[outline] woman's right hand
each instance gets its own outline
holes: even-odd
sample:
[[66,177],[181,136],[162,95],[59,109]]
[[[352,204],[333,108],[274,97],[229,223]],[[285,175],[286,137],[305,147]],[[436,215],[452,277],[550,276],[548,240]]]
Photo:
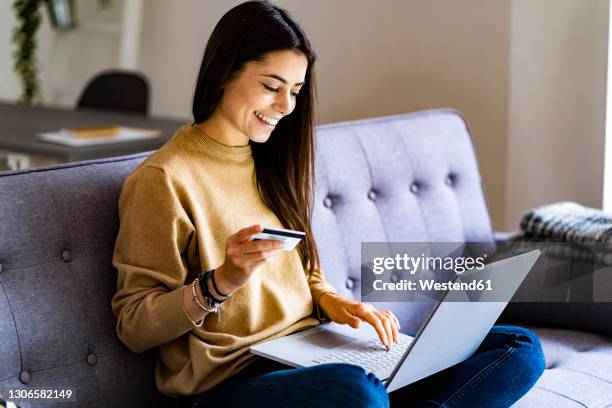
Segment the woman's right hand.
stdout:
[[277,240],[259,240],[249,241],[249,238],[253,235],[263,231],[263,228],[258,224],[242,229],[229,237],[226,242],[226,253],[225,260],[222,266],[216,269],[214,273],[215,282],[220,291],[228,295],[246,284],[248,280],[256,269],[267,262],[267,260],[283,247],[283,243]]

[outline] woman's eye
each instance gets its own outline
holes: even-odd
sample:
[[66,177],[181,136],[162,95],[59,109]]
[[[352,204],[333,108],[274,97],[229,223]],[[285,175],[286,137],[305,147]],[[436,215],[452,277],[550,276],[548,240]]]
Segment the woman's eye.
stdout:
[[264,84],[262,84],[268,91],[276,93],[277,91],[278,93],[278,88],[274,88]]
[[[271,92],[276,93],[279,91],[279,88],[274,88],[269,86],[265,84],[262,84],[266,90],[267,90]],[[294,97],[296,97],[300,94],[297,92],[291,92],[291,95]]]

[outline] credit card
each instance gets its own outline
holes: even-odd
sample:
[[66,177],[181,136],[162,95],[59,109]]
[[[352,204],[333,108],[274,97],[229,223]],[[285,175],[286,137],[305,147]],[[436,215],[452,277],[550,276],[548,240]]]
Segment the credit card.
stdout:
[[268,227],[264,227],[262,232],[255,234],[251,236],[250,240],[257,240],[262,239],[277,240],[282,241],[284,245],[282,249],[288,251],[294,249],[299,242],[304,238],[306,234],[304,232],[286,229]]

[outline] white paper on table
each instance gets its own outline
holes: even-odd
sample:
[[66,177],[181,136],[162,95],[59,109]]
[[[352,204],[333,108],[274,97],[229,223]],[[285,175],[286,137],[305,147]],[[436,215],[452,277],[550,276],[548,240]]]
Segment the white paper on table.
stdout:
[[123,127],[119,127],[119,133],[111,136],[91,137],[74,137],[72,132],[66,128],[56,132],[41,133],[36,135],[40,140],[48,142],[70,146],[86,146],[117,143],[156,138],[160,136],[161,130],[155,130]]

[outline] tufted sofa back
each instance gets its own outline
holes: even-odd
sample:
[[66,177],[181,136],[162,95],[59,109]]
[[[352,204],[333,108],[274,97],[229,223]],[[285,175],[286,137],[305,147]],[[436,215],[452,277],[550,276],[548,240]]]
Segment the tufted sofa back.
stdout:
[[[361,242],[391,241],[398,242],[489,242],[494,240],[479,173],[467,124],[458,111],[447,109],[438,109],[407,114],[325,125],[317,129],[316,199],[313,214],[313,231],[320,252],[322,267],[328,278],[343,295],[360,298]],[[431,302],[394,304],[376,304],[390,309],[398,316],[403,332],[414,332],[431,307]]]
[[[139,355],[129,352],[115,336],[115,321],[110,308],[110,300],[115,290],[116,274],[111,262],[118,222],[117,203],[124,178],[151,153],[0,174],[0,356],[0,389],[70,387],[76,390],[77,406],[133,406],[160,406],[168,402],[156,392],[153,379],[155,350]],[[317,185],[313,224],[314,232],[321,254],[322,266],[331,282],[344,294],[359,298],[360,241],[491,241],[492,231],[467,126],[457,111],[435,110],[419,113],[321,126],[317,130]],[[428,305],[403,304],[392,306],[402,319],[402,329],[413,330]]]

